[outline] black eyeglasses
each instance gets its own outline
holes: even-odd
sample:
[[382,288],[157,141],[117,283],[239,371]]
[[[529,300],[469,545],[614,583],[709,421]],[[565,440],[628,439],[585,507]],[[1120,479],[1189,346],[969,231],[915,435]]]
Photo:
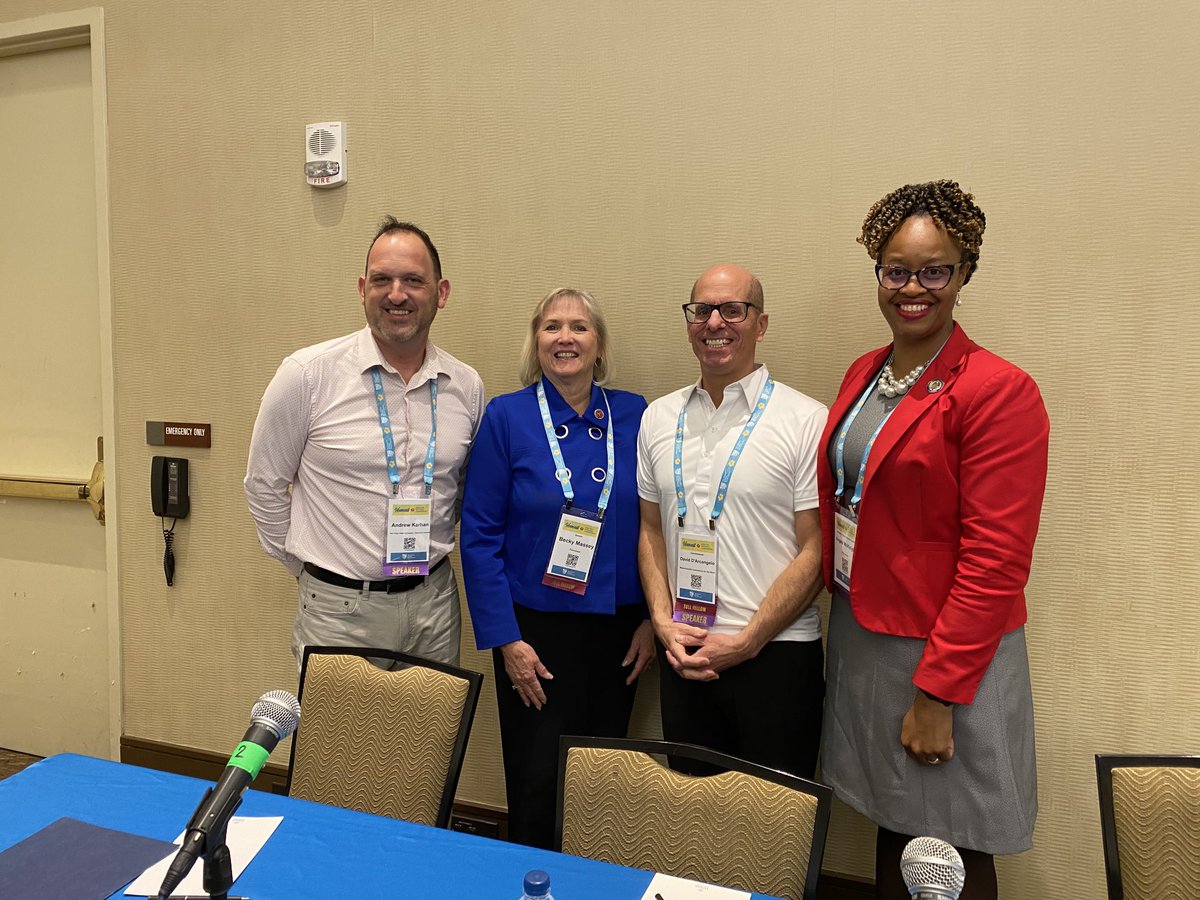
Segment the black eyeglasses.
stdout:
[[915,271],[896,265],[877,264],[874,268],[879,284],[886,289],[899,290],[905,287],[913,275],[917,276],[918,283],[926,290],[940,290],[948,285],[956,269],[966,261],[961,260],[953,264],[930,265]]
[[689,303],[681,305],[686,321],[690,324],[708,321],[713,310],[717,310],[721,319],[727,323],[737,323],[745,320],[751,308],[758,309],[758,307],[746,301],[728,301],[719,304],[697,303]]

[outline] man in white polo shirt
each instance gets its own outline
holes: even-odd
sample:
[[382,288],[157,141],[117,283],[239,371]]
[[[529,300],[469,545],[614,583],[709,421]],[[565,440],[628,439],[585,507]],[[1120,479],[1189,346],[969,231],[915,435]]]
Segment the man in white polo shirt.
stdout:
[[389,649],[453,664],[459,660],[460,612],[457,581],[446,557],[453,548],[466,460],[483,412],[484,390],[477,372],[429,341],[430,326],[451,293],[435,245],[420,227],[387,216],[372,241],[358,287],[367,325],[355,333],[297,351],[284,360],[265,392],[252,435],[244,487],[262,547],[298,578],[299,601],[291,645],[300,666],[305,645],[356,646]]
[[[690,344],[700,364],[700,381],[653,402],[643,416],[638,449],[638,487],[641,500],[640,572],[664,663],[660,668],[663,734],[666,739],[699,744],[806,777],[813,777],[819,746],[824,688],[819,616],[812,603],[821,586],[821,548],[816,475],[819,440],[828,411],[820,403],[775,381],[754,356],[768,326],[759,279],[739,265],[710,267],[696,282],[684,310]],[[703,775],[708,769],[692,764],[688,770]]]

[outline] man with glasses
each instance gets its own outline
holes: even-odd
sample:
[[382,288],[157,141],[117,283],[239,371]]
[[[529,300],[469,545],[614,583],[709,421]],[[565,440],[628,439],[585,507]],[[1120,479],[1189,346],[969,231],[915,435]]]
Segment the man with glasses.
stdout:
[[482,415],[484,392],[477,372],[429,342],[430,326],[451,293],[434,244],[421,228],[387,216],[373,239],[357,289],[368,324],[353,334],[300,350],[285,359],[265,391],[251,441],[245,489],[262,546],[299,579],[299,606],[291,645],[299,666],[306,645],[359,646],[390,649],[456,665],[459,657],[460,611],[457,584],[446,555],[452,550],[467,456]]
[[[824,687],[819,617],[812,603],[821,586],[821,548],[816,477],[817,447],[827,414],[822,404],[779,383],[755,359],[757,345],[765,336],[768,322],[761,283],[740,265],[717,265],[702,274],[683,308],[689,341],[701,367],[699,381],[653,402],[643,416],[638,449],[638,487],[641,500],[640,571],[660,649],[662,725],[665,739],[699,744],[806,777],[813,777],[819,745]],[[690,763],[686,771],[706,775],[704,767]]]

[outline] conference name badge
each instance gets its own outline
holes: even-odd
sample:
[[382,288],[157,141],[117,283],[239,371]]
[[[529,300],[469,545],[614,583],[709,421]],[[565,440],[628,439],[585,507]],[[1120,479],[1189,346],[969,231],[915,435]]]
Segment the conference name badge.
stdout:
[[432,501],[428,499],[409,500],[405,499],[391,499],[388,506],[386,553],[382,568],[383,578],[393,578],[418,575],[423,576],[429,573],[431,518]]
[[564,509],[561,514],[549,560],[542,582],[548,586],[580,595],[585,593],[601,532],[603,523],[598,517],[582,510]]
[[676,541],[676,594],[672,619],[675,621],[704,628],[715,626],[717,610],[717,539],[713,532],[679,532]]
[[853,553],[856,539],[857,523],[851,519],[840,510],[835,512],[834,547],[834,560],[833,573],[835,584],[849,593]]

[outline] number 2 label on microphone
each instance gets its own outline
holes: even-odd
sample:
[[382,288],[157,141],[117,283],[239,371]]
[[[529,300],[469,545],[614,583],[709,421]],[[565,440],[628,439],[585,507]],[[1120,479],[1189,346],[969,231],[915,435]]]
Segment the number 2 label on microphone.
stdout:
[[254,742],[243,741],[238,744],[228,762],[229,766],[240,768],[250,774],[252,778],[256,777],[269,757],[269,751]]

